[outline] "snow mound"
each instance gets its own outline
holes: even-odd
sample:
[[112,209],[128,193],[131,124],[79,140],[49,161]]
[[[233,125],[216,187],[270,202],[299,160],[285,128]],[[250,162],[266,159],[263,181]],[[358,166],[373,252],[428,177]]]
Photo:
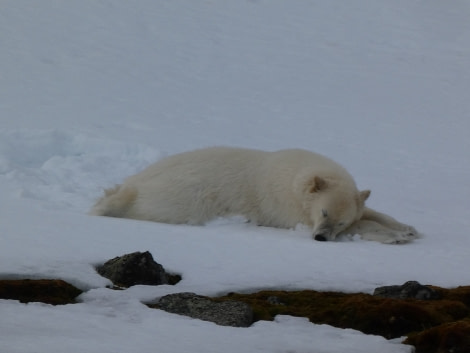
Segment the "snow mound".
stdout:
[[19,196],[40,201],[50,208],[68,209],[82,211],[89,207],[92,199],[97,197],[103,188],[120,182],[125,176],[133,174],[161,157],[160,152],[148,146],[95,138],[82,134],[59,130],[12,130],[0,132],[0,177],[14,185],[14,193]]

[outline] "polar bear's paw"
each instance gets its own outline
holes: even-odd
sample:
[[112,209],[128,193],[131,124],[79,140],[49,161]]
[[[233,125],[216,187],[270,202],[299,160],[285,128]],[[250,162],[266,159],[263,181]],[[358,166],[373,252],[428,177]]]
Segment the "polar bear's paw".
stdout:
[[407,234],[407,236],[414,238],[419,238],[420,236],[420,235],[417,230],[413,227],[411,226],[407,226],[407,228],[405,230]]
[[420,236],[417,230],[413,227],[402,223],[396,222],[395,224],[389,225],[387,224],[383,227],[390,228],[391,231],[395,232],[400,233],[400,236],[404,236],[412,238],[417,238]]
[[409,227],[408,229],[401,231],[397,231],[393,230],[388,232],[385,234],[385,237],[382,243],[389,244],[404,244],[410,242],[419,237],[418,233],[413,227]]
[[403,244],[408,243],[419,237],[418,233],[414,228],[410,227],[409,229],[400,231],[395,230],[391,229],[382,229],[371,232],[368,232],[361,235],[362,239],[367,240],[378,241],[385,244]]
[[389,237],[391,238],[384,239],[382,242],[382,243],[387,244],[404,244],[412,241],[414,239],[407,237]]

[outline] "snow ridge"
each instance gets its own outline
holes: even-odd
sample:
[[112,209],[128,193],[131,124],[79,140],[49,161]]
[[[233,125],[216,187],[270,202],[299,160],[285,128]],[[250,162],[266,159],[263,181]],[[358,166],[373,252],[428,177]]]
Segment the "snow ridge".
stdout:
[[14,185],[14,193],[24,198],[28,198],[40,201],[49,208],[66,209],[83,212],[86,207],[90,207],[91,201],[99,195],[102,189],[119,182],[125,177],[135,173],[161,157],[160,152],[148,146],[95,138],[86,135],[63,130],[2,130],[0,134],[0,178]]

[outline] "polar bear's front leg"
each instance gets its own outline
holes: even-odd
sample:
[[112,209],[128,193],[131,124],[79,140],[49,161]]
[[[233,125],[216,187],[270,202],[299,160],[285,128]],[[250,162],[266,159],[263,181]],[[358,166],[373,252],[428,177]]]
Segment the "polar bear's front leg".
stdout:
[[414,227],[401,223],[394,219],[394,218],[382,213],[376,211],[369,208],[365,208],[363,215],[360,220],[352,224],[348,229],[343,232],[345,234],[359,234],[362,239],[377,241],[388,244],[396,244],[407,243],[420,236]]
[[417,237],[420,235],[414,227],[399,222],[392,217],[374,210],[366,207],[362,216],[361,219],[362,220],[372,221],[378,223],[384,227],[403,232],[406,232],[409,237]]
[[362,219],[357,221],[344,231],[343,230],[342,234],[356,234],[360,235],[362,239],[376,241],[381,242],[387,244],[401,244],[409,242],[416,238],[415,233],[411,233],[409,229],[405,229],[401,230],[389,228],[378,222],[372,220]]

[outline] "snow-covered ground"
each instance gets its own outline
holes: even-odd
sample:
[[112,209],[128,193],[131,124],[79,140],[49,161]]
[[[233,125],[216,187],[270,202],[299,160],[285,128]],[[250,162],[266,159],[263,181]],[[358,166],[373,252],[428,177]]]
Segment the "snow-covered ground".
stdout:
[[[72,352],[293,352],[410,352],[410,347],[375,336],[308,323],[306,319],[281,316],[274,322],[259,322],[248,328],[230,328],[146,308],[141,302],[174,292],[190,291],[205,295],[270,288],[332,290],[370,293],[375,287],[413,280],[448,287],[470,284],[470,102],[470,4],[465,0],[452,1],[367,0],[355,1],[254,1],[52,0],[44,1],[8,0],[1,3],[0,24],[0,278],[61,278],[87,291],[79,304],[55,307],[43,304],[0,300],[0,352],[13,353]],[[373,189],[368,204],[418,228],[425,236],[409,245],[391,246],[355,239],[332,243],[312,241],[308,229],[285,230],[256,227],[237,218],[215,221],[204,227],[179,226],[86,216],[86,212],[104,189],[165,155],[212,145],[229,145],[275,150],[292,146],[321,152],[343,164],[354,175],[360,188]],[[124,253],[149,250],[166,269],[184,276],[176,286],[137,286],[121,292],[104,288],[109,282],[95,273],[93,265]]]

